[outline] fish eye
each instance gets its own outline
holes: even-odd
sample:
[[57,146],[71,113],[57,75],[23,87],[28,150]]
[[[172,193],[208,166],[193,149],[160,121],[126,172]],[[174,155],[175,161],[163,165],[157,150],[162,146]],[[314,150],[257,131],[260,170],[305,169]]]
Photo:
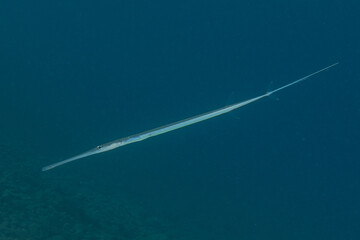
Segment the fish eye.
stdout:
[[103,147],[100,145],[96,147],[98,150],[99,150]]

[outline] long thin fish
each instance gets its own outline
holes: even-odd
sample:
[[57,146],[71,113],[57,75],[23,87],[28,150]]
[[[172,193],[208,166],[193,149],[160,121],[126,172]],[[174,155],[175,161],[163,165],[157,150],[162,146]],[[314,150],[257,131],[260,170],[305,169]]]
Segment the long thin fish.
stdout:
[[215,117],[229,112],[269,96],[274,93],[289,87],[307,79],[338,64],[337,62],[333,64],[299,79],[288,84],[271,91],[259,96],[252,98],[248,100],[227,106],[202,114],[192,117],[173,123],[153,129],[148,131],[133,135],[123,138],[115,140],[111,142],[100,145],[86,152],[56,163],[43,167],[41,171],[46,171],[57,167],[73,161],[93,155],[101,153],[112,150],[119,147],[136,142],[142,141],[148,138],[162,134],[181,128]]

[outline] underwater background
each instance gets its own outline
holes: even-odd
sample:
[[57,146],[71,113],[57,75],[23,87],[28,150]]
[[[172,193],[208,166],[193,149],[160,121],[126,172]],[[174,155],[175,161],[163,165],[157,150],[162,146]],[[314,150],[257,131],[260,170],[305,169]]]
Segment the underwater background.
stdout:
[[[17,1],[2,0],[0,6],[0,240],[73,239],[131,240],[204,239],[292,239],[360,239],[360,59],[360,1],[307,0],[303,1],[233,1],[196,1],[117,1],[113,0]],[[79,160],[47,172],[41,172],[42,167],[83,152],[105,142],[124,137],[257,96],[309,74],[335,62],[339,65],[308,80],[229,114],[102,154]]]

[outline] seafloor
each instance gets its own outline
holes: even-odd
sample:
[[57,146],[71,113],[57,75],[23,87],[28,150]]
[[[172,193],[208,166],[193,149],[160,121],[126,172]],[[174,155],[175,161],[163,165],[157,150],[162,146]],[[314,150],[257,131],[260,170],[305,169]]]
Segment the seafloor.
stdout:
[[39,239],[54,240],[64,240],[79,239],[83,240],[98,239],[106,240],[137,239],[152,240],[181,239],[175,233],[174,228],[161,219],[148,213],[140,204],[130,200],[123,196],[116,196],[97,191],[90,186],[70,178],[64,179],[44,176],[39,169],[39,165],[30,160],[31,153],[23,149],[16,149],[0,144],[0,192],[1,196],[0,207],[0,240],[35,240]]

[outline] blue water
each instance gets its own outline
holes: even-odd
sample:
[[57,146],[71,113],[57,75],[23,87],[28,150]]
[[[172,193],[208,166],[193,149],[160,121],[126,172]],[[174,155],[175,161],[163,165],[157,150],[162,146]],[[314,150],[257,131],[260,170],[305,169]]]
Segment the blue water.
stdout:
[[[360,69],[360,3],[356,1],[201,1],[42,1],[2,1],[0,8],[0,179],[0,239],[160,239],[330,239],[360,239],[360,141]],[[335,62],[341,62],[338,66],[311,79],[230,114],[103,154],[90,157],[47,172],[41,172],[41,167],[80,153],[100,144],[166,124],[224,106],[234,91],[239,102],[248,99],[307,75]]]

